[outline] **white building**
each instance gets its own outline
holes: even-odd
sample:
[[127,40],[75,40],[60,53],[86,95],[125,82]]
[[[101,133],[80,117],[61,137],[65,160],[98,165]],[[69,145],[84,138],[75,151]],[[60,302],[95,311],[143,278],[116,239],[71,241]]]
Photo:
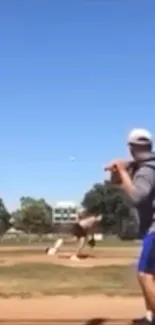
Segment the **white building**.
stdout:
[[77,213],[79,208],[79,205],[76,203],[72,201],[59,201],[61,202],[57,202],[55,206],[53,208],[53,222],[56,223],[70,223],[75,222]]

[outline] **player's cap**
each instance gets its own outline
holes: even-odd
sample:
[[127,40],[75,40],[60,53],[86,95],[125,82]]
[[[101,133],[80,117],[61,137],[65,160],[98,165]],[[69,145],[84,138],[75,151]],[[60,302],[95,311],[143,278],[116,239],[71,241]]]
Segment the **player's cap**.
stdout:
[[148,131],[144,129],[134,129],[129,133],[128,138],[128,144],[135,145],[133,144],[142,145],[151,144],[153,143],[153,139],[152,134]]

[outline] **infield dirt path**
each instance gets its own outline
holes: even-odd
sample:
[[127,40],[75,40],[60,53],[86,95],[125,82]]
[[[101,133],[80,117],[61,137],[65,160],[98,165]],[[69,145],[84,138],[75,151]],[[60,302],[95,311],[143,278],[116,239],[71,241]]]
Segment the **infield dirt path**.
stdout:
[[120,265],[118,266],[132,264],[135,260],[134,258],[114,257],[115,258],[109,257],[110,258],[105,257],[105,258],[101,257],[93,258],[89,257],[89,258],[82,259],[78,262],[74,262],[69,259],[68,254],[67,257],[64,253],[64,255],[60,255],[55,257],[47,256],[48,255],[42,256],[37,255],[17,256],[9,256],[0,258],[0,265],[14,265],[18,263],[41,263],[56,264],[75,267],[84,267],[101,266]]
[[122,297],[109,298],[99,295],[93,295],[95,296],[73,297],[65,296],[61,296],[39,299],[14,299],[16,298],[8,299],[0,299],[0,308],[1,310],[0,319],[6,320],[21,319],[29,320],[42,319],[49,320],[47,319],[68,320],[87,320],[92,318],[129,319],[133,317],[138,317],[142,314],[144,309],[143,302],[141,298],[120,298]]
[[131,247],[105,247],[101,248],[99,247],[93,252],[94,258],[88,257],[90,258],[82,259],[79,263],[75,262],[72,262],[69,258],[72,254],[69,250],[61,252],[56,257],[48,256],[45,253],[44,249],[39,248],[34,246],[32,247],[0,247],[0,265],[13,265],[17,263],[51,263],[64,265],[69,266],[87,266],[85,267],[97,266],[104,265],[102,266],[119,265],[128,265],[135,262],[137,255],[139,255],[139,248]]

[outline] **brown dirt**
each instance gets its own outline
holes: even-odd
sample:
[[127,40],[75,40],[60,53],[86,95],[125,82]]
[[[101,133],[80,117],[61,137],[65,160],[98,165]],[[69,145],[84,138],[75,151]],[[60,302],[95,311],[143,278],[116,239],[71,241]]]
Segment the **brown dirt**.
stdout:
[[[102,266],[115,265],[128,265],[136,261],[136,257],[138,254],[139,248],[131,247],[116,247],[118,248],[110,247],[98,247],[94,250],[93,255],[94,257],[83,258],[80,262],[72,262],[69,258],[73,252],[66,252],[66,249],[60,253],[56,257],[48,256],[44,253],[44,247],[38,247],[34,246],[30,247],[24,246],[17,247],[13,246],[6,247],[2,246],[0,248],[1,257],[0,255],[0,265],[13,265],[17,263],[27,263],[31,262],[42,263],[40,262],[47,263],[52,263],[69,266],[81,266],[86,267],[97,266],[104,265]],[[21,249],[21,254],[19,253]],[[6,250],[6,255],[4,254]],[[16,254],[17,251],[17,256]]]
[[[7,299],[0,299],[0,307],[1,311],[0,318],[0,323],[4,325],[4,321],[18,320],[22,319],[29,320],[41,319],[50,320],[56,319],[61,321],[66,319],[71,320],[82,320],[82,322],[94,318],[126,319],[130,319],[134,317],[139,317],[143,312],[144,308],[142,299],[138,298],[125,298],[117,297],[111,298],[100,295],[92,296],[77,297],[61,296],[41,298],[39,299],[31,298],[33,299],[19,299],[15,298]],[[95,258],[88,258],[79,262],[74,263],[69,260],[69,253],[64,253],[57,257],[52,257],[42,254],[37,255],[33,254],[15,255],[8,255],[0,258],[0,265],[10,265],[22,262],[41,262],[54,263],[73,266],[80,266],[109,265],[115,264],[120,265],[124,265],[132,263],[135,259],[135,248],[119,248],[115,249],[111,247],[103,250],[111,253],[109,258],[105,257],[103,259],[102,249],[100,254]],[[9,252],[14,249],[19,251],[21,248],[1,247],[0,251],[5,250]],[[120,252],[125,252],[125,257],[115,257],[115,251]],[[23,247],[21,247],[22,251]]]
[[117,265],[127,265],[131,264],[136,260],[133,258],[113,258],[91,257],[83,258],[79,261],[78,262],[74,262],[70,260],[70,254],[62,254],[54,257],[45,255],[37,255],[17,256],[12,256],[14,257],[9,256],[1,258],[0,259],[0,265],[14,265],[18,263],[32,263],[30,262],[37,263],[52,263],[56,264],[76,267],[77,266],[86,267],[99,266],[104,265],[102,266]]
[[62,320],[69,319],[75,320],[82,319],[84,320],[92,318],[96,318],[125,319],[130,319],[133,317],[139,317],[143,312],[144,307],[142,299],[138,298],[123,298],[117,297],[113,298],[109,298],[102,296],[90,296],[80,297],[58,296],[56,297],[47,298],[41,299],[14,299],[16,298],[6,300],[0,299],[1,313],[1,318],[4,319],[58,319]]
[[124,265],[128,265],[133,263],[135,259],[131,258],[110,258],[94,257],[90,257],[84,258],[77,262],[74,262],[70,260],[70,254],[69,256],[65,254],[63,256],[62,254],[52,258],[49,257],[49,262],[51,259],[51,262],[56,264],[70,266],[75,267],[79,266],[84,267],[103,266],[117,265],[119,266]]

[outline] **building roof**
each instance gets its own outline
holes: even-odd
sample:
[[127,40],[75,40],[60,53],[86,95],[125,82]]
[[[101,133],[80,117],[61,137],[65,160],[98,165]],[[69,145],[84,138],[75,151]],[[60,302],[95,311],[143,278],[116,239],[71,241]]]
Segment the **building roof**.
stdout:
[[59,208],[60,207],[66,208],[65,207],[67,208],[68,207],[74,208],[79,206],[76,202],[72,201],[60,201],[56,203],[55,206],[55,207]]

